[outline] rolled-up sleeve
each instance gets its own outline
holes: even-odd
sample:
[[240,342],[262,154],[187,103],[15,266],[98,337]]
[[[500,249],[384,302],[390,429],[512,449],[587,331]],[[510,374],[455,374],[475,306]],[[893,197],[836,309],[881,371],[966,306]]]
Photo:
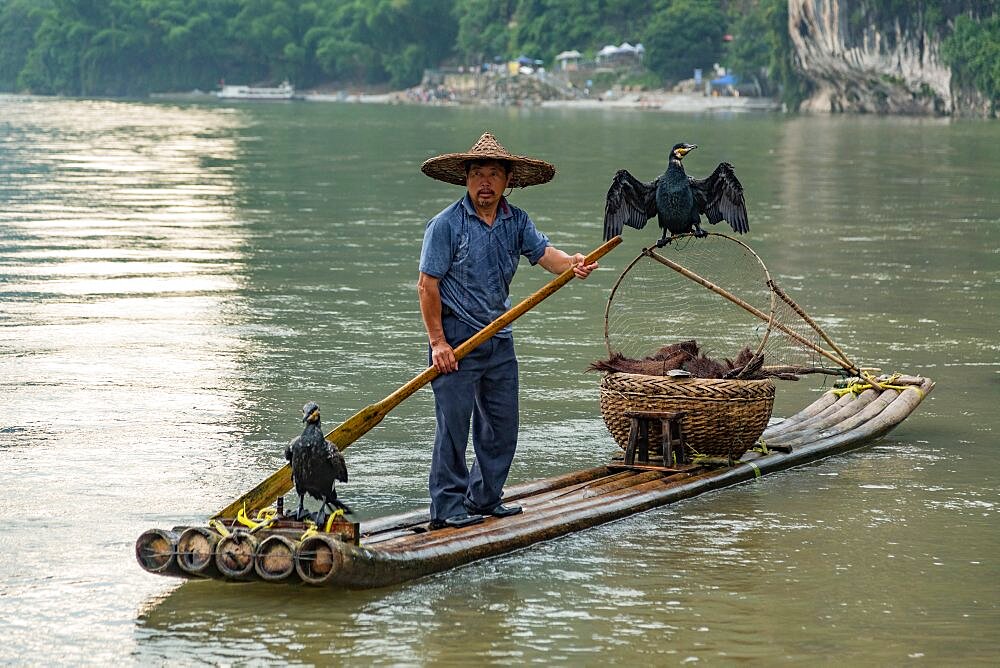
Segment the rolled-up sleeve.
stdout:
[[429,221],[425,230],[419,265],[419,271],[436,278],[441,278],[449,271],[453,255],[452,244],[452,228],[442,216],[437,216]]
[[536,227],[532,220],[525,213],[522,234],[521,254],[528,259],[531,265],[536,265],[545,253],[545,249],[551,244],[547,236],[540,232]]

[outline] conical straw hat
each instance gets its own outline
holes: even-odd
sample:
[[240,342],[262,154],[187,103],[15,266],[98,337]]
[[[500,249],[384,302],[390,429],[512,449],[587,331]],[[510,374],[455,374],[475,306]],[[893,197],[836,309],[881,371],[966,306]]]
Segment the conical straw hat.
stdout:
[[466,182],[465,163],[470,160],[481,160],[492,159],[509,161],[513,169],[508,187],[523,187],[546,183],[555,176],[555,167],[546,161],[513,154],[503,147],[491,133],[485,132],[467,152],[445,154],[426,160],[421,167],[422,172],[435,179],[456,185],[464,186]]

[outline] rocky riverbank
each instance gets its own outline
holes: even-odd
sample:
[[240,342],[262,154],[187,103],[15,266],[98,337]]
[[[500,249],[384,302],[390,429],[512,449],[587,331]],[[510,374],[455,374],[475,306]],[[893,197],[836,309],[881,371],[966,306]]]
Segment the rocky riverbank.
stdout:
[[547,108],[594,109],[629,109],[672,112],[731,112],[778,111],[782,109],[780,102],[769,98],[745,97],[716,97],[660,91],[650,91],[609,97],[534,101],[526,100],[499,102],[481,99],[419,97],[402,92],[373,94],[357,93],[339,95],[321,94],[304,94],[301,98],[307,101],[373,104],[410,104],[444,106],[479,105],[486,106],[534,106]]
[[429,85],[425,84],[401,91],[380,92],[306,92],[301,97],[306,101],[387,104],[408,104],[442,106],[477,105],[482,106],[522,106],[556,108],[599,109],[633,109],[672,112],[781,111],[781,103],[771,98],[734,95],[706,95],[690,90],[641,90],[616,87],[602,91],[574,88],[556,77],[527,76],[523,75],[508,77],[476,77],[467,75],[463,77],[447,77]]

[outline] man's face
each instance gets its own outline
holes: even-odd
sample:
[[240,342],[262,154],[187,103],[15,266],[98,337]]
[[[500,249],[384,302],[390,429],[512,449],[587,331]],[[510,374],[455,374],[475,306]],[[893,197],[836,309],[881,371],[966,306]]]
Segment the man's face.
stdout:
[[490,161],[479,163],[473,163],[467,172],[466,184],[471,197],[479,208],[491,208],[497,205],[507,185],[509,178],[502,164],[495,161]]

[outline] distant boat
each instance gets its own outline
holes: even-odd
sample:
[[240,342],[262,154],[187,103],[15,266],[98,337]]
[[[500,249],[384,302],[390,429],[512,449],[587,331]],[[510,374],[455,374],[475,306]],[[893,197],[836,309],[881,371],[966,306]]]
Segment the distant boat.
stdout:
[[240,85],[224,85],[216,94],[219,99],[265,100],[291,100],[296,99],[295,88],[286,81],[276,87],[264,87]]

